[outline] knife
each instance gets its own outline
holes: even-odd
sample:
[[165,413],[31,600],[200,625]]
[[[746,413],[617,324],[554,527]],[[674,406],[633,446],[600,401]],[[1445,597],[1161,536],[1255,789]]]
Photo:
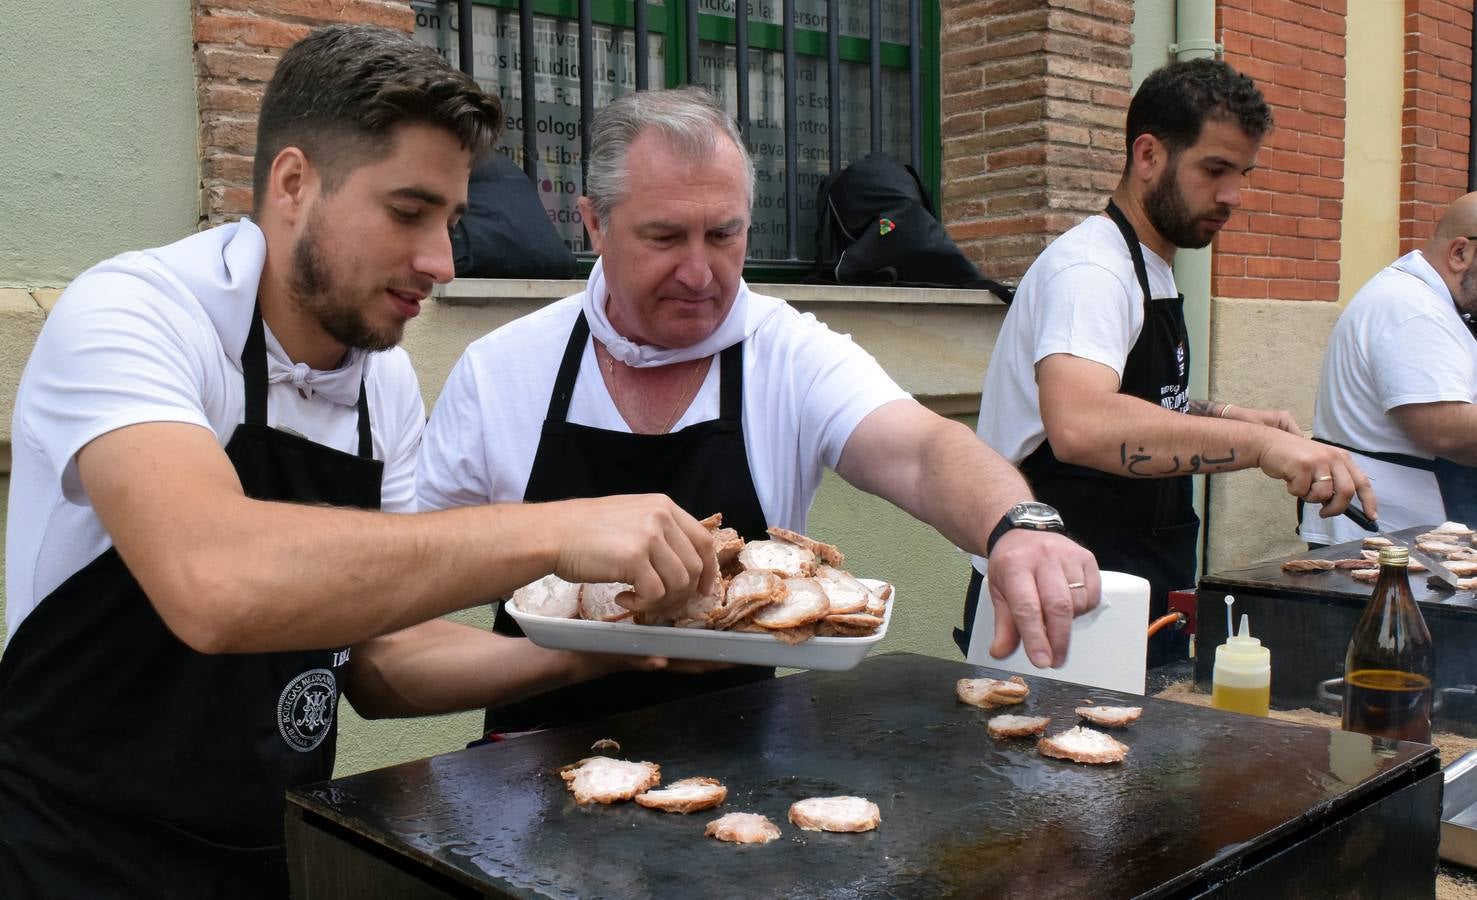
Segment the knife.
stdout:
[[1342,514],[1348,518],[1364,530],[1370,532],[1378,532],[1379,528],[1376,522],[1368,517],[1356,504],[1351,501]]
[[1416,549],[1413,543],[1404,540],[1382,531],[1380,535],[1398,546],[1406,547],[1410,558],[1422,564],[1428,569],[1430,576],[1428,583],[1433,580],[1440,583],[1440,587],[1455,592],[1461,590],[1457,578],[1443,563]]
[[1378,536],[1390,541],[1394,545],[1404,547],[1408,552],[1410,558],[1425,566],[1430,574],[1428,581],[1434,580],[1442,587],[1455,592],[1461,590],[1456,576],[1440,562],[1415,548],[1413,543],[1388,532],[1380,531],[1377,522],[1366,515],[1352,501],[1346,508],[1343,514],[1367,531],[1378,532]]

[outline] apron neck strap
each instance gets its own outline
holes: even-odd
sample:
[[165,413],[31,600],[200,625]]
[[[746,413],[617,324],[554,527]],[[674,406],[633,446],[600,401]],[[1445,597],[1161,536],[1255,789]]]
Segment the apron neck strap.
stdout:
[[1105,211],[1117,226],[1127,245],[1142,292],[1146,304],[1152,296],[1140,242],[1135,231],[1125,215],[1110,197]]
[[241,358],[245,396],[245,424],[267,426],[267,390],[268,386],[264,326],[258,301],[254,307],[251,321]]
[[574,387],[585,345],[590,335],[589,325],[584,312],[581,310],[572,329],[557,375],[546,415],[548,421],[566,421]]
[[743,375],[743,349],[744,341],[740,341],[724,349],[720,356],[720,418],[726,421],[740,421],[742,417]]
[[[577,376],[586,342],[591,334],[585,313],[581,310],[571,332],[556,378],[546,415],[548,421],[566,421]],[[741,341],[723,350],[720,356],[720,418],[724,420],[739,420],[742,415],[743,381],[743,342]]]
[[[267,405],[268,383],[264,326],[259,301],[254,305],[252,319],[241,356],[245,402],[244,423],[267,427]],[[367,403],[367,389],[362,377],[357,405],[358,457],[373,459],[372,434]]]

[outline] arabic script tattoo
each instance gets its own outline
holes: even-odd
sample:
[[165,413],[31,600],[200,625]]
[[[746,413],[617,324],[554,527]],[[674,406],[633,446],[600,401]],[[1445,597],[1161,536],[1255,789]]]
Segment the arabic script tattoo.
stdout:
[[1128,454],[1126,442],[1120,444],[1120,461],[1127,474],[1137,477],[1150,478],[1218,471],[1236,461],[1236,451],[1232,447],[1224,457],[1213,457],[1207,454],[1194,454],[1185,462],[1178,455],[1174,455],[1168,460],[1161,459],[1157,461],[1153,455],[1144,452],[1146,448],[1139,446],[1134,454]]

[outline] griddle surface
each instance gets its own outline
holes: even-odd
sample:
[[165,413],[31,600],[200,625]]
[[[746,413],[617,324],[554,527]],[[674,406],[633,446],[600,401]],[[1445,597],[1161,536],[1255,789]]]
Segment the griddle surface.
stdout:
[[[1030,740],[994,741],[984,729],[991,712],[960,704],[953,695],[956,678],[1005,673],[923,656],[887,653],[849,672],[800,674],[580,726],[533,735],[303,788],[290,801],[467,884],[522,897],[800,897],[943,896],[1120,897],[1168,893],[1204,878],[1221,878],[1381,791],[1436,754],[1432,747],[1402,743],[1388,756],[1377,755],[1365,736],[1249,717],[1034,678],[1026,704],[998,711],[1052,716],[1051,733],[1070,727],[1083,700],[1145,706],[1141,721],[1115,734],[1132,748],[1124,765],[1088,767],[1041,757]],[[589,755],[593,740],[608,737],[621,742],[620,758],[660,762],[665,782],[691,776],[715,776],[731,789],[723,807],[683,817],[630,805],[576,805],[554,769]],[[811,795],[867,796],[881,807],[881,826],[869,834],[801,832],[785,817],[790,803]],[[782,827],[783,838],[764,846],[734,846],[703,837],[704,823],[727,811],[762,812]]]
[[[1302,552],[1240,568],[1218,571],[1203,578],[1201,589],[1241,588],[1343,600],[1361,605],[1369,599],[1374,585],[1356,581],[1346,569],[1296,574],[1282,571],[1281,564],[1286,561],[1300,559],[1348,559],[1360,557],[1361,540]],[[1453,591],[1428,587],[1429,572],[1411,572],[1408,577],[1414,599],[1423,604],[1467,610],[1477,609],[1477,594],[1471,591]],[[1390,533],[1412,545],[1416,535],[1433,530],[1434,524]]]

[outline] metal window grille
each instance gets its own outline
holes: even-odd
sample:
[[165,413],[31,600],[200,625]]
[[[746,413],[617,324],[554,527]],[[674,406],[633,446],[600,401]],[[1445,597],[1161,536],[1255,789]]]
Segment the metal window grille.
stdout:
[[939,176],[938,71],[938,0],[664,0],[660,3],[600,0],[413,0],[417,39],[430,44],[504,100],[508,121],[499,149],[520,163],[541,194],[552,221],[572,248],[583,254],[588,248],[574,199],[582,193],[591,119],[603,103],[628,91],[694,83],[710,88],[734,117],[750,146],[758,178],[749,243],[749,272],[782,278],[806,269],[814,251],[815,197],[820,180],[869,152],[882,151],[912,163],[936,194]]

